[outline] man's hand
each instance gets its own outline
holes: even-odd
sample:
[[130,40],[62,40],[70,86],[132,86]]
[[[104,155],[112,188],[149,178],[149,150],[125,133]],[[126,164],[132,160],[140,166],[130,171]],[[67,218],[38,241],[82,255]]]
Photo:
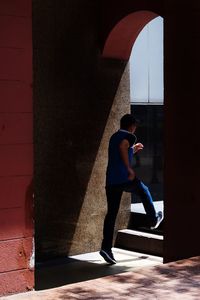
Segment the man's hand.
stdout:
[[142,145],[144,144],[138,143],[133,146],[134,152],[135,153],[141,150],[143,150],[144,146]]

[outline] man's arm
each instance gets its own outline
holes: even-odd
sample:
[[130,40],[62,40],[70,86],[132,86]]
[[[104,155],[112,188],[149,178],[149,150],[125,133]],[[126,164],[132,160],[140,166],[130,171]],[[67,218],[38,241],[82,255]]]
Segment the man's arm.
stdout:
[[131,167],[129,163],[128,152],[129,144],[128,140],[125,139],[120,143],[119,148],[120,154],[123,162],[127,169],[129,175],[128,178],[129,180],[133,180],[135,177],[135,173],[133,169]]

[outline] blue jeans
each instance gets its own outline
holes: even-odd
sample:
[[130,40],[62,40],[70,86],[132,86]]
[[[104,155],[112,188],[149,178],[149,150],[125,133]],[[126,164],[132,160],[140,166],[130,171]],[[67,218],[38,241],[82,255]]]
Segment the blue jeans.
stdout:
[[107,205],[107,213],[104,221],[103,234],[102,249],[109,251],[111,250],[112,246],[114,230],[116,218],[119,210],[122,195],[123,191],[132,193],[137,194],[140,198],[145,210],[147,216],[153,225],[156,221],[156,213],[153,202],[151,194],[147,186],[137,178],[133,179],[135,180],[125,183],[116,185],[110,185],[106,187]]

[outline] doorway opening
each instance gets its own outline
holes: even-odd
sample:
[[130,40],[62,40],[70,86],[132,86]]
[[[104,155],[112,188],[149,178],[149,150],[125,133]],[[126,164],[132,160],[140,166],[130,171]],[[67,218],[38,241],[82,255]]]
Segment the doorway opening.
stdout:
[[[164,102],[163,63],[163,18],[153,12],[147,11],[141,11],[129,15],[117,24],[110,34],[105,44],[104,53],[105,57],[125,60],[129,69],[130,91],[130,111],[141,121],[136,133],[139,142],[144,143],[144,150],[134,157],[133,165],[136,171],[137,176],[148,186],[153,198],[156,211],[163,211],[163,127],[164,113],[163,106]],[[116,246],[125,249],[161,256],[163,256],[163,241],[164,237],[163,230],[163,220],[156,230],[151,230],[148,225],[148,221],[142,204],[139,198],[132,194],[131,201],[131,215],[128,229],[120,230],[117,235]]]
[[[163,17],[157,17],[151,21],[143,28],[134,44],[130,57],[129,63],[130,67],[130,93],[131,111],[142,122],[138,129],[138,135],[141,141],[145,146],[143,151],[135,155],[134,160],[134,167],[139,177],[146,183],[150,190],[154,200],[156,209],[163,211],[163,158],[164,154],[163,145],[163,129],[164,109],[163,111],[164,97],[163,68]],[[136,197],[132,197],[133,209],[137,209],[141,206],[133,204],[140,202]],[[162,234],[163,229],[161,225],[157,232]]]

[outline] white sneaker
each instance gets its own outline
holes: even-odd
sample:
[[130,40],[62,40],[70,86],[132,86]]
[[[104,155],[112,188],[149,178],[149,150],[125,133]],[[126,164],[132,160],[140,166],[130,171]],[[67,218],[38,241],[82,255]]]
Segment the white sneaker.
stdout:
[[158,227],[162,221],[163,219],[163,215],[162,211],[159,211],[157,214],[157,219],[156,224],[150,227],[150,229],[153,229],[151,230],[158,228]]

